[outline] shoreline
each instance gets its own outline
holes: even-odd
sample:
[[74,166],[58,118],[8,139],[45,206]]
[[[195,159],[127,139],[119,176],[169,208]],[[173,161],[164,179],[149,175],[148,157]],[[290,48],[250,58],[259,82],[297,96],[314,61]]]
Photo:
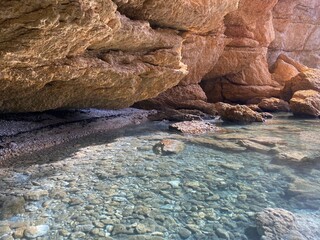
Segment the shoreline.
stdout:
[[0,167],[7,159],[42,150],[78,139],[97,133],[101,133],[119,129],[127,126],[140,124],[149,120],[147,118],[151,111],[142,110],[130,108],[119,110],[99,110],[95,109],[73,110],[51,111],[39,113],[4,114],[0,116]]

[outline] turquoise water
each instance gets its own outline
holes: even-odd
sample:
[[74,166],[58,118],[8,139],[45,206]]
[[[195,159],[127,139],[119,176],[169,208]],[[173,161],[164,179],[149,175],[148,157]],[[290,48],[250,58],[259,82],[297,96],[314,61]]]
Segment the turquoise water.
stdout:
[[[4,201],[10,196],[21,196],[26,200],[20,213],[9,213],[0,220],[0,232],[5,226],[7,232],[3,231],[3,236],[19,240],[19,233],[30,226],[42,226],[43,235],[37,239],[229,239],[259,239],[255,223],[255,214],[266,208],[282,208],[298,214],[304,214],[314,219],[319,219],[320,196],[320,121],[316,119],[294,119],[288,115],[277,115],[275,119],[262,124],[240,125],[230,125],[217,122],[221,130],[215,133],[193,136],[168,132],[168,122],[156,122],[124,129],[115,133],[95,135],[66,145],[15,159],[14,164],[0,170],[0,200]],[[155,153],[153,147],[163,139],[172,139],[184,143],[184,149],[177,154],[161,155]]]

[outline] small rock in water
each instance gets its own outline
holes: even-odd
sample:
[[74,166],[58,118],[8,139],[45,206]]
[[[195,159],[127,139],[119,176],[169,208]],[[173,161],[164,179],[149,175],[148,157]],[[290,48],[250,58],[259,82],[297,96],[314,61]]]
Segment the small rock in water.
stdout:
[[185,228],[181,228],[179,231],[179,235],[182,239],[186,239],[190,237],[191,235],[191,231],[189,231],[189,230]]
[[20,213],[24,213],[25,211],[24,204],[25,206],[25,201],[23,197],[6,197],[2,205],[2,208],[0,208],[0,219],[4,219],[9,218],[15,215]]
[[180,141],[176,140],[169,139],[165,139],[160,142],[156,144],[153,148],[154,152],[158,154],[166,155],[171,154],[177,154],[183,151],[185,147],[184,143]]
[[216,229],[216,232],[217,236],[223,239],[227,239],[229,240],[230,238],[229,233],[225,230],[221,228],[217,228],[219,229]]
[[43,197],[48,196],[49,194],[47,190],[33,190],[25,194],[25,196],[24,196],[26,200],[30,200],[35,201],[39,200]]
[[183,121],[185,122],[180,122],[172,124],[168,127],[172,130],[178,131],[183,133],[194,134],[201,134],[209,132],[215,132],[221,130],[221,129],[210,123],[203,121]]
[[49,232],[50,228],[48,225],[39,225],[37,226],[33,226],[27,227],[24,233],[24,236],[27,238],[32,239],[46,235]]

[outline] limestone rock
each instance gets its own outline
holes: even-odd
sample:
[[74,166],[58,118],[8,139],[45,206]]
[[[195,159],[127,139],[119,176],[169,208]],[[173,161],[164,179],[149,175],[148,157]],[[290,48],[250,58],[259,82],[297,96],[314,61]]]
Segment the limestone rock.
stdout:
[[186,67],[181,61],[182,38],[173,30],[153,29],[148,22],[130,20],[117,11],[117,5],[111,0],[102,1],[94,0],[56,2],[51,0],[45,2],[28,0],[20,3],[13,1],[6,0],[1,3],[0,32],[0,111],[39,111],[58,108],[80,108],[87,107],[110,108],[121,108],[129,106],[137,101],[153,97],[177,84],[187,74]]
[[319,117],[320,115],[320,92],[312,90],[301,90],[303,91],[299,91],[295,92],[291,100],[290,101],[290,107],[292,112],[296,115],[301,115]]
[[320,68],[320,48],[319,50],[320,41],[319,37],[320,31],[320,2],[315,0],[279,0],[273,11],[273,23],[275,31],[275,41],[272,42],[269,48],[269,63],[273,63],[280,53],[284,53],[290,57],[308,66],[315,68]]
[[252,110],[248,107],[243,105],[236,105],[234,106],[229,104],[223,103],[217,103],[216,106],[218,112],[221,117],[221,119],[225,121],[236,122],[244,123],[257,122],[262,122],[264,121],[261,115],[258,113]]
[[292,98],[293,94],[297,91],[304,90],[314,90],[320,92],[320,70],[318,69],[309,69],[300,73],[289,81],[286,82],[284,87],[282,90],[282,95],[283,99],[288,101]]
[[274,65],[271,68],[271,72],[273,77],[276,81],[282,85],[283,85],[292,78],[299,74],[302,70],[300,64],[299,64],[292,59],[282,54],[278,56],[278,58]]
[[261,110],[269,112],[280,112],[278,111],[286,112],[290,111],[289,103],[283,100],[276,98],[264,98],[258,105],[258,106]]

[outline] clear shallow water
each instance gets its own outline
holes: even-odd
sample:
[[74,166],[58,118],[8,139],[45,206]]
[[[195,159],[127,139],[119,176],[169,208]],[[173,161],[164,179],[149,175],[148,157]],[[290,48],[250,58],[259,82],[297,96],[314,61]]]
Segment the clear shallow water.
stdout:
[[[167,131],[167,122],[151,123],[126,129],[110,135],[95,135],[67,145],[16,159],[12,166],[0,170],[0,200],[10,196],[23,196],[26,200],[24,207],[26,212],[6,217],[0,221],[0,227],[8,226],[12,234],[28,225],[45,225],[51,227],[40,239],[224,239],[259,239],[255,229],[255,214],[265,208],[283,208],[297,214],[303,214],[313,219],[319,219],[320,195],[320,121],[315,119],[292,119],[287,115],[281,115],[263,124],[257,124],[237,126],[218,123],[222,131],[212,134],[197,136],[181,135]],[[185,146],[184,150],[177,154],[163,156],[155,153],[152,147],[163,139],[173,139],[183,142]]]

